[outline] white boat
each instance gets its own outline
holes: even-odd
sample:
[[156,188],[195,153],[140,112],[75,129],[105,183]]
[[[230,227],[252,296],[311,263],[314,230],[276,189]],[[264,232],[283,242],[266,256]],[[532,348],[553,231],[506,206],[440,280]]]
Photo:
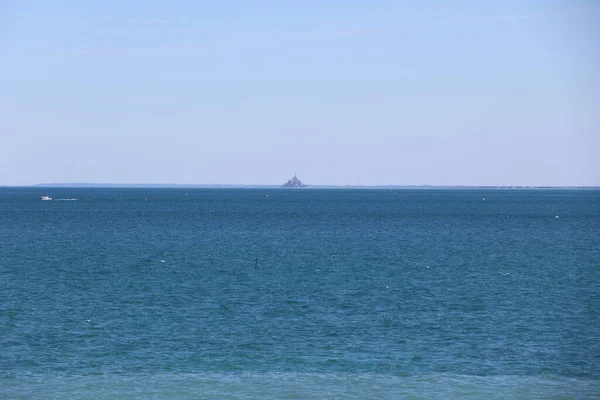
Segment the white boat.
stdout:
[[54,200],[49,196],[41,196],[41,200]]

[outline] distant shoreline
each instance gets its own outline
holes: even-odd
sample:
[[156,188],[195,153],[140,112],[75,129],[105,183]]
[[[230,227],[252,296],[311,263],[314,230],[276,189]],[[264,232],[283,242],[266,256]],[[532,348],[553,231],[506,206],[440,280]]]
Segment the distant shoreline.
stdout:
[[397,190],[406,189],[534,189],[599,190],[600,186],[530,186],[508,185],[504,186],[498,185],[392,185],[310,185],[300,188],[284,188],[279,185],[254,185],[232,184],[140,184],[126,183],[122,184],[110,183],[43,183],[31,185],[0,185],[0,187],[41,188],[133,188],[198,189],[275,189],[290,190],[323,189],[393,189]]

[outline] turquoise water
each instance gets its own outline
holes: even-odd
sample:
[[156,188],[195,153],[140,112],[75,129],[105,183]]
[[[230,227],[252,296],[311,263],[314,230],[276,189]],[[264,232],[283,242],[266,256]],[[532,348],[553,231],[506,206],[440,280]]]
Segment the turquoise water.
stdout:
[[[230,398],[234,399],[427,398],[591,398],[600,396],[600,190],[312,190],[1,188],[0,197],[0,398]],[[40,201],[41,195],[51,195],[56,201]]]

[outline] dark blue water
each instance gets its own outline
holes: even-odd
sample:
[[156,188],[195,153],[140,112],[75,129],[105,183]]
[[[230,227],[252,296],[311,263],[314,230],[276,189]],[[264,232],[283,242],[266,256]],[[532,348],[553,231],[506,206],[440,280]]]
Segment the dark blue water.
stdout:
[[[0,192],[0,397],[17,398],[492,398],[588,398],[600,395],[600,191],[587,190],[263,190],[4,188]],[[41,195],[51,195],[54,201],[40,201]]]

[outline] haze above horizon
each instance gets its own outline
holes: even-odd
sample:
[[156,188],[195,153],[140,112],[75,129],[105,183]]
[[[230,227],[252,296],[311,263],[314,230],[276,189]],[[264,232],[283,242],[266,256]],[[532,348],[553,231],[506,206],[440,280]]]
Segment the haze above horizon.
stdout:
[[312,0],[292,3],[267,1],[218,3],[185,1],[171,2],[66,1],[60,3],[7,1],[0,4],[0,124],[0,185],[28,185],[53,182],[169,183],[178,184],[282,184],[295,173],[308,185],[600,186],[600,73],[600,3],[592,1],[460,1],[442,6],[430,1],[420,2],[333,0],[325,3]]

